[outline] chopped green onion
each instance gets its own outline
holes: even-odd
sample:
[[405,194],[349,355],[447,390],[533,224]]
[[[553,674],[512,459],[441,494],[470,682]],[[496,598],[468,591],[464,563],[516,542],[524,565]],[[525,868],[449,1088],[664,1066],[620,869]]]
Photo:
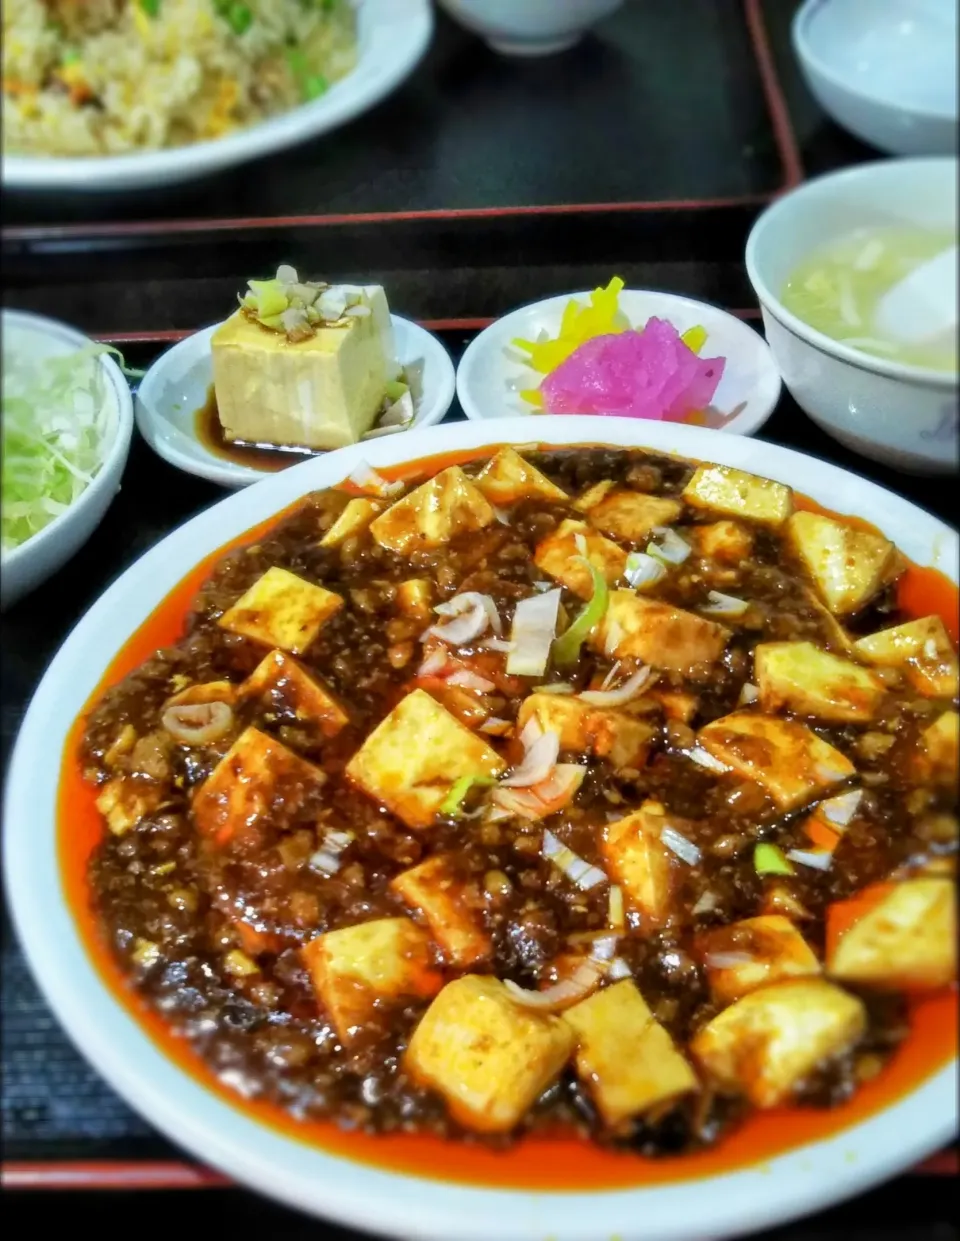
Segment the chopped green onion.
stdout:
[[409,393],[409,387],[405,382],[397,380],[388,380],[385,385],[385,396],[392,402],[396,402]]
[[250,27],[253,20],[253,13],[246,4],[238,3],[232,3],[226,13],[227,21],[236,35],[243,35]]
[[440,805],[439,812],[444,815],[455,816],[459,813],[459,809],[471,788],[475,786],[491,786],[496,783],[495,779],[481,774],[473,774],[461,777],[455,781],[447,795]]
[[155,19],[159,16],[160,0],[139,0],[139,4],[142,11],[148,16]]
[[274,279],[265,281],[252,280],[248,282],[250,290],[257,300],[256,314],[260,320],[278,315],[289,307],[289,299],[278,281]]
[[306,99],[311,100],[319,97],[326,93],[329,88],[329,84],[325,76],[321,74],[313,74],[306,78],[303,84],[303,93]]
[[605,615],[609,601],[609,590],[604,576],[592,563],[585,561],[593,580],[593,593],[592,598],[566,630],[553,644],[553,659],[558,666],[569,666],[577,661],[583,642]]
[[772,874],[781,875],[795,875],[795,870],[782,851],[778,846],[767,843],[760,843],[754,849],[754,868],[758,875]]
[[62,66],[67,66],[78,63],[81,59],[79,51],[75,49],[66,49],[62,55],[61,62]]

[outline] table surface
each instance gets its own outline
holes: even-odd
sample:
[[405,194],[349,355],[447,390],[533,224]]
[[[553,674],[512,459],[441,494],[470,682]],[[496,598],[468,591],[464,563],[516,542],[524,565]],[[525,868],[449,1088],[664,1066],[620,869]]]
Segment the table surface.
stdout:
[[[804,175],[871,157],[875,154],[825,121],[803,88],[788,48],[793,5],[776,0],[638,0],[565,57],[522,65],[497,58],[444,19],[421,71],[389,102],[324,142],[197,186],[104,202],[91,195],[5,195],[2,246],[5,304],[55,315],[122,346],[131,365],[146,366],[169,342],[220,316],[246,277],[286,260],[333,278],[366,278],[384,282],[396,311],[429,323],[456,359],[480,326],[521,302],[605,281],[615,269],[634,287],[662,287],[714,301],[755,322],[758,313],[741,264],[745,235],[763,202]],[[184,1195],[144,1187],[216,1183],[127,1108],[72,1049],[30,978],[4,912],[2,924],[2,1028],[4,1177],[7,1184],[113,1186],[54,1195],[22,1188],[6,1204],[11,1219],[40,1224],[68,1207],[76,1222],[94,1227],[132,1202],[162,1225],[183,1219]],[[218,487],[170,468],[135,437],[121,491],[92,539],[55,578],[0,618],[0,758],[4,767],[26,705],[48,661],[82,613],[114,578],[165,534],[224,494]],[[950,1178],[931,1174],[956,1170],[955,1153],[823,1215],[766,1234],[771,1240],[944,1241],[957,1235],[950,1221]],[[847,466],[952,521],[957,480],[912,478],[855,457],[821,433],[786,396],[760,436]],[[360,1241],[356,1234],[314,1224],[236,1188],[208,1187],[190,1197],[190,1220],[252,1225],[268,1237]]]

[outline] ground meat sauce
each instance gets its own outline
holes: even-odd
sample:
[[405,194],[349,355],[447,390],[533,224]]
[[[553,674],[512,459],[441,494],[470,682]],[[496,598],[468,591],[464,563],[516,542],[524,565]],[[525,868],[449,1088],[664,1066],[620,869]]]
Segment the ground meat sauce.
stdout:
[[[245,1096],[270,1099],[297,1117],[327,1117],[350,1129],[425,1131],[474,1139],[449,1117],[441,1097],[416,1085],[403,1067],[403,1052],[429,1001],[377,1008],[356,1039],[342,1046],[315,993],[298,949],[323,932],[411,912],[387,886],[395,875],[438,852],[455,856],[458,891],[493,941],[493,956],[473,969],[532,989],[549,984],[554,958],[608,925],[609,886],[582,891],[540,855],[545,827],[587,862],[604,867],[597,841],[606,824],[654,798],[701,852],[698,864],[685,866],[674,917],[656,931],[630,910],[617,949],[651,1010],[681,1050],[717,1012],[694,941],[701,932],[761,913],[771,881],[756,874],[752,849],[762,839],[785,850],[811,848],[800,826],[806,810],[783,815],[759,785],[698,767],[685,754],[701,726],[736,709],[753,669],[752,651],[758,641],[802,639],[836,651],[836,629],[777,535],[755,526],[751,557],[727,570],[724,589],[751,601],[749,623],[728,622],[733,634],[720,661],[684,677],[663,671],[656,686],[695,694],[695,712],[687,721],[646,714],[658,730],[645,768],[623,771],[581,753],[561,753],[559,761],[587,765],[584,781],[569,807],[539,822],[476,815],[490,789],[473,787],[456,817],[440,817],[429,830],[413,831],[345,779],[344,766],[374,728],[414,686],[423,632],[432,621],[403,617],[395,606],[398,584],[414,576],[432,580],[438,601],[468,590],[491,596],[508,633],[514,608],[547,578],[533,563],[534,547],[566,518],[582,519],[572,501],[603,479],[659,497],[679,497],[694,467],[640,452],[596,450],[526,452],[525,457],[572,498],[569,503],[522,501],[494,525],[457,537],[437,550],[401,555],[382,549],[366,531],[329,550],[317,545],[348,500],[339,490],[312,494],[257,543],[226,554],[202,587],[178,645],[158,653],[106,694],[89,716],[82,746],[87,779],[100,784],[119,775],[151,793],[148,812],[122,835],[106,832],[89,865],[97,913],[125,975],[224,1082]],[[797,865],[786,886],[804,911],[803,935],[822,955],[826,906],[906,866],[917,867],[956,848],[953,789],[920,788],[905,775],[920,731],[939,708],[889,671],[880,715],[867,724],[811,727],[855,762],[864,797],[826,872]],[[218,627],[218,620],[268,569],[279,566],[342,597],[345,602],[299,659],[345,703],[350,723],[326,738],[278,692],[239,704],[229,735],[209,745],[178,745],[161,724],[167,699],[190,684],[244,680],[264,658],[267,647]],[[265,819],[222,846],[199,836],[190,802],[243,727],[251,724],[323,770],[322,787],[282,789]],[[712,1087],[609,1133],[584,1086],[569,1067],[543,1094],[520,1128],[570,1127],[601,1142],[625,1143],[648,1155],[676,1153],[712,1143],[743,1114],[744,1103]],[[898,996],[866,995],[868,1030],[850,1052],[819,1067],[799,1088],[798,1101],[823,1108],[849,1096],[905,1036],[904,1008]],[[576,669],[530,679],[505,676],[501,656],[473,645],[458,652],[499,670],[487,712],[513,722],[523,699],[538,682],[569,679],[578,691],[603,680],[614,661],[583,648]],[[703,603],[711,565],[695,552],[656,585],[654,596],[691,611]],[[903,621],[889,587],[846,625],[855,636]],[[322,873],[310,864],[329,829],[352,833],[335,874]],[[675,528],[683,535],[717,516],[686,507]],[[561,615],[574,616],[582,603],[564,589]],[[517,755],[502,739],[488,738],[503,754]],[[463,467],[475,477],[484,461]]]

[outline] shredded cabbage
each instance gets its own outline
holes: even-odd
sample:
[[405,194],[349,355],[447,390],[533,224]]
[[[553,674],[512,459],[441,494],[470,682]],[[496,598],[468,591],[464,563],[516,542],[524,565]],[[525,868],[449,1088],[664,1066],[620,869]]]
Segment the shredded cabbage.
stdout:
[[89,485],[101,467],[116,425],[105,397],[106,378],[97,358],[102,354],[115,351],[106,346],[93,345],[68,355],[40,359],[27,358],[5,347],[3,357],[2,402],[2,480],[0,484],[0,551],[5,554],[20,546],[70,507]]

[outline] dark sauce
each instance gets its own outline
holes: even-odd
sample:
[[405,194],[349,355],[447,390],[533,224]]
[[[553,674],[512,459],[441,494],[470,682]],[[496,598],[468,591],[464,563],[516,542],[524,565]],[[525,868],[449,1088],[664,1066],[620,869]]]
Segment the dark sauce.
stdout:
[[317,454],[314,450],[292,447],[274,447],[242,441],[230,441],[226,439],[219,417],[214,386],[210,385],[204,405],[196,411],[194,426],[197,438],[204,448],[213,455],[239,465],[265,472],[278,472]]

